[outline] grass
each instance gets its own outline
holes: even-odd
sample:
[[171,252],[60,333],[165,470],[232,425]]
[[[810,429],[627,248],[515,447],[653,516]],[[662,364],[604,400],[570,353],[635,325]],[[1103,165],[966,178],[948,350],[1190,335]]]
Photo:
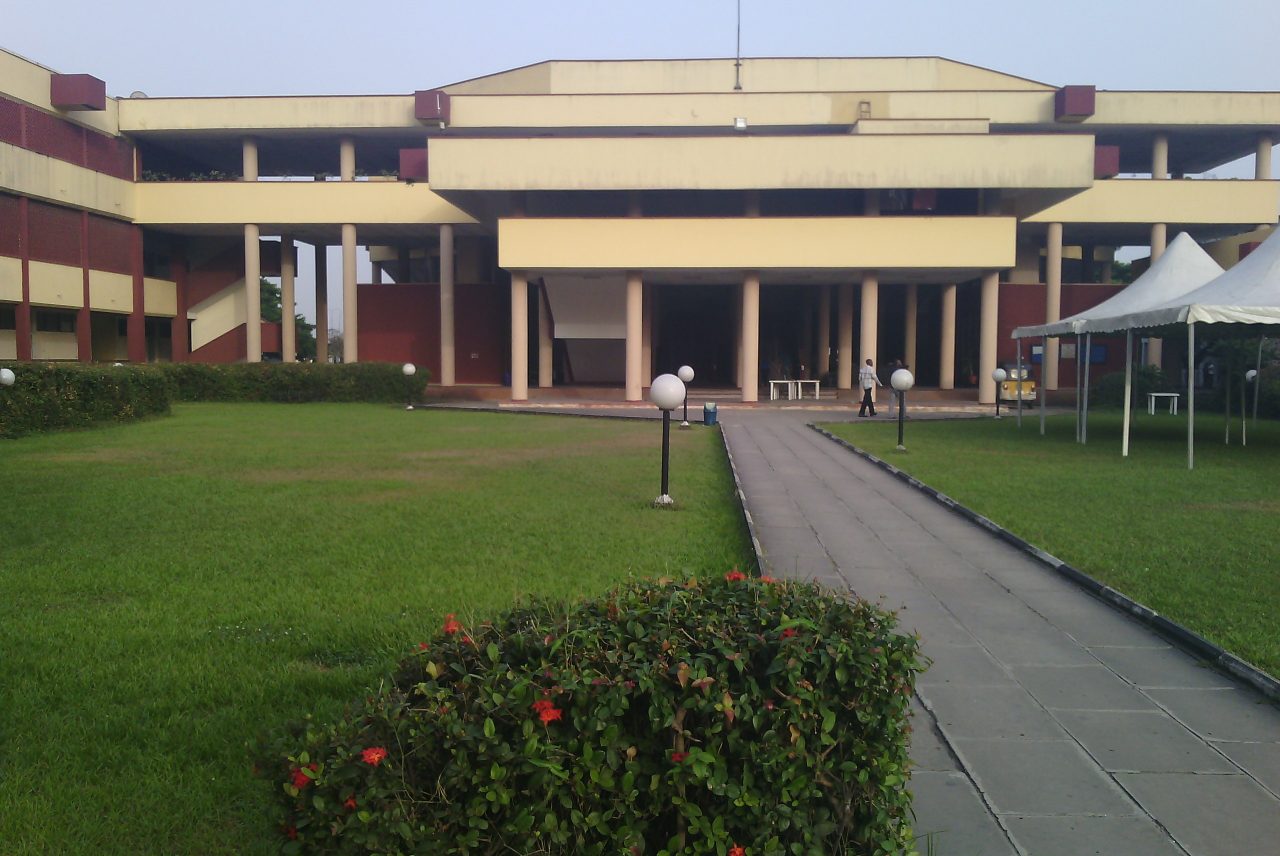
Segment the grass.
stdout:
[[1280,673],[1280,635],[1274,619],[1280,612],[1280,508],[1280,424],[1263,422],[1250,426],[1248,447],[1239,445],[1240,419],[1235,420],[1231,446],[1225,445],[1222,414],[1197,418],[1196,469],[1186,470],[1186,418],[1135,412],[1129,460],[1120,456],[1121,412],[1092,413],[1087,446],[1075,443],[1074,416],[1049,416],[1046,436],[1041,437],[1034,412],[1018,430],[1014,418],[909,422],[905,428],[906,453],[896,451],[896,424],[849,424],[825,426],[859,447],[891,463],[1042,548],[1275,675]]
[[533,416],[404,411],[375,405],[179,405],[171,419],[0,443],[0,495],[6,497],[0,561],[0,850],[6,853],[274,853],[280,834],[266,822],[267,783],[252,777],[247,746],[260,732],[310,712],[323,718],[369,687],[450,611],[467,621],[494,614],[526,594],[568,598],[595,593],[629,576],[719,573],[750,556],[716,431],[673,432],[672,491],[682,505],[672,513],[648,507],[659,488],[658,425]]

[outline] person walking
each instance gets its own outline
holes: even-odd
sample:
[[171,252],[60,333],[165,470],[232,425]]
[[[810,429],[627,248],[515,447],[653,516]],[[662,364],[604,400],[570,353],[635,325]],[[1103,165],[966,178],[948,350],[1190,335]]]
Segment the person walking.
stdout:
[[868,408],[870,412],[870,416],[875,417],[876,413],[873,398],[873,389],[877,386],[883,386],[878,379],[875,372],[872,359],[868,358],[860,371],[859,377],[863,392],[863,396],[859,412],[859,417],[866,417]]

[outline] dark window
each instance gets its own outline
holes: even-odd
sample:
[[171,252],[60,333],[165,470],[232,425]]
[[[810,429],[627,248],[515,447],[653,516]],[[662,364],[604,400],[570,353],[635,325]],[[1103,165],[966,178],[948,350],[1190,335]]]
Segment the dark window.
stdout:
[[52,310],[36,310],[34,314],[34,329],[39,332],[64,333],[74,333],[76,316],[74,312],[68,312]]
[[10,305],[0,305],[0,330],[11,330],[16,329],[16,310],[14,306]]

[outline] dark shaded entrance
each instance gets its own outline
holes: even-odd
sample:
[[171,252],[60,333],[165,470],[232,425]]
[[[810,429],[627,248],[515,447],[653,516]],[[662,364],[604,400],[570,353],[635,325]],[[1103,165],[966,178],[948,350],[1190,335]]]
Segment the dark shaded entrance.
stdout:
[[673,373],[683,364],[691,365],[696,374],[694,385],[708,387],[733,387],[737,386],[735,326],[737,322],[736,302],[739,292],[737,287],[730,285],[665,285],[657,287],[657,303],[654,328],[654,374]]

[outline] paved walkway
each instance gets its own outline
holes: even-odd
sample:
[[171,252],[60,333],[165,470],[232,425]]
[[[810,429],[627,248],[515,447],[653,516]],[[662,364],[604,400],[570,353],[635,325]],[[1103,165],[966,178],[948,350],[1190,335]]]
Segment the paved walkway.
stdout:
[[912,778],[919,835],[932,834],[937,856],[1057,855],[1280,854],[1280,710],[1172,647],[1142,626],[1090,597],[1028,557],[900,481],[804,426],[833,415],[723,409],[721,419],[770,573],[820,581],[900,609],[902,626],[919,632],[933,665],[918,682],[912,753],[918,767]]

